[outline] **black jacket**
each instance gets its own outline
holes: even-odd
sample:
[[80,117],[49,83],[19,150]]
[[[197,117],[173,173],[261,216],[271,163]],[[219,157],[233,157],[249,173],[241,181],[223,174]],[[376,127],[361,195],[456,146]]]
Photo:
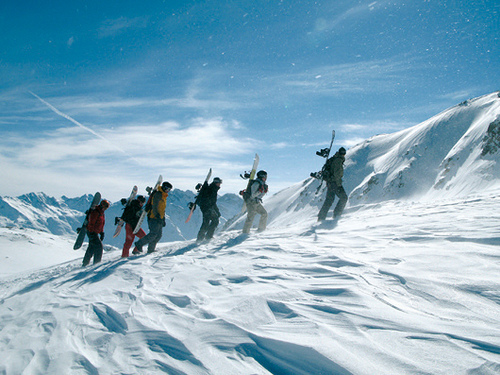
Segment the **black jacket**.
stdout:
[[138,222],[140,214],[141,208],[140,203],[137,199],[133,199],[128,206],[126,206],[122,215],[122,219],[133,228],[135,228]]
[[202,209],[210,208],[216,206],[217,200],[217,195],[220,188],[217,184],[213,183],[209,185],[206,181],[200,190],[200,191],[196,200],[196,204]]

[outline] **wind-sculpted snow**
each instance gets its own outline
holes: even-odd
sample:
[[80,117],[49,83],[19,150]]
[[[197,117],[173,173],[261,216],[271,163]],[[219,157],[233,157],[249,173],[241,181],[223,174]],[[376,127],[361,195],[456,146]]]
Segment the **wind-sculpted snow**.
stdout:
[[100,265],[82,268],[80,258],[40,270],[1,278],[0,290],[0,373],[10,374],[31,373],[56,374],[79,373],[102,374],[114,373],[127,374],[417,374],[491,374],[500,372],[500,281],[499,230],[500,194],[486,194],[467,199],[414,203],[398,201],[347,209],[341,220],[316,224],[314,215],[294,210],[298,201],[283,208],[282,212],[288,219],[275,219],[266,232],[245,236],[236,231],[222,233],[209,243],[197,245],[190,241],[160,243],[157,253],[122,259],[118,250],[107,251]]

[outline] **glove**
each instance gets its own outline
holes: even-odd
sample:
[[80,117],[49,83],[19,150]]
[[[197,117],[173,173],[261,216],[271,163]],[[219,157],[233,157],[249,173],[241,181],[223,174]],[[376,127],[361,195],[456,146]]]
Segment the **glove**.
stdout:
[[162,220],[162,224],[164,228],[166,225],[166,221],[164,217]]
[[105,236],[105,234],[106,233],[102,232],[98,235],[100,236],[100,240],[103,241]]
[[83,229],[80,227],[76,229],[76,232],[79,233],[81,233],[79,232]]

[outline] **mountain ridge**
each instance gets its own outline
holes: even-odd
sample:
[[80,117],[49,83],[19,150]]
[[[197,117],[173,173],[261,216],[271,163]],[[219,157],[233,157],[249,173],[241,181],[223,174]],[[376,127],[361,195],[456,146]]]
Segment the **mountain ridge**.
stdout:
[[[500,91],[468,100],[449,108],[421,123],[395,133],[374,136],[349,149],[346,156],[344,186],[349,195],[348,207],[397,199],[418,199],[425,198],[436,199],[449,196],[464,196],[481,191],[500,187]],[[74,198],[64,196],[59,199],[47,196],[42,193],[29,193],[16,198],[5,197],[0,199],[0,226],[19,225],[47,231],[56,234],[74,234],[74,230],[78,227],[89,204],[91,195]],[[324,199],[325,185],[317,192],[319,181],[308,178],[265,199],[265,205],[269,213],[269,223],[276,225],[287,225],[297,219],[289,211],[304,210],[305,215],[316,215]],[[164,232],[163,241],[176,241],[194,238],[201,223],[201,215],[196,214],[188,226],[183,223],[188,214],[187,203],[193,200],[195,194],[190,191],[172,190],[167,203],[167,227]],[[222,213],[220,230],[242,228],[244,217],[240,210],[242,202],[239,196],[229,193],[220,197],[218,203]],[[111,234],[114,230],[114,217],[121,215],[121,205],[115,202],[107,212],[106,233]],[[124,239],[113,239],[108,235],[106,243],[120,247]]]
[[[49,196],[42,192],[24,194],[18,197],[0,197],[0,227],[13,227],[34,229],[58,235],[76,236],[76,230],[81,224],[92,199],[93,195],[89,194],[80,197],[70,198],[64,196],[57,198]],[[163,241],[187,240],[195,237],[201,223],[201,216],[198,209],[189,225],[184,223],[189,211],[186,204],[194,199],[194,192],[188,191],[176,190],[171,192],[167,201],[167,227],[164,233]],[[124,241],[123,234],[116,238],[111,238],[114,231],[114,218],[121,216],[123,207],[120,202],[114,202],[106,212],[106,244],[118,247],[122,246]],[[237,195],[228,193],[219,197],[219,204],[222,216],[221,220],[222,224],[229,218],[235,215],[241,208],[241,200]]]

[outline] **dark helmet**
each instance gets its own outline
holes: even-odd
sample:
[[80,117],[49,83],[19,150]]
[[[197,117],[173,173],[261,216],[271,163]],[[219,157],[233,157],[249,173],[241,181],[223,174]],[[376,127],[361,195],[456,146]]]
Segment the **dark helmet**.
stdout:
[[216,177],[213,179],[213,183],[222,183],[222,179],[218,177]]
[[110,207],[110,201],[106,200],[107,199],[102,199],[99,205],[105,210]]
[[260,179],[267,177],[267,172],[264,170],[260,170],[257,174],[257,178],[262,178]]
[[146,199],[143,195],[138,195],[137,198],[138,201],[142,203],[143,203],[147,200]]
[[162,190],[165,191],[168,189],[172,190],[171,189],[174,187],[168,182],[166,181],[162,183]]
[[346,155],[346,149],[344,147],[340,147],[338,151],[339,153],[339,155],[344,155],[342,156]]

